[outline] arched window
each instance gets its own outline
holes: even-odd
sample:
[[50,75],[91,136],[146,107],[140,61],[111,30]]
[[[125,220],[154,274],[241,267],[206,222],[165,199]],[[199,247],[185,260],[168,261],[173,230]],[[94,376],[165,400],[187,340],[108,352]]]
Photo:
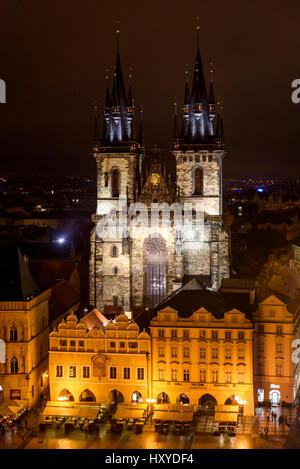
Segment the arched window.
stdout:
[[118,169],[116,168],[115,167],[112,171],[111,176],[111,183],[112,197],[119,197],[120,189],[120,174]]
[[194,170],[193,179],[193,187],[194,189],[193,194],[196,195],[202,195],[203,189],[203,176],[202,169],[199,167],[198,167]]
[[11,373],[18,373],[18,361],[16,357],[14,356],[11,361]]
[[118,267],[115,266],[113,269],[113,274],[117,275],[118,273]]
[[10,341],[17,341],[18,339],[17,329],[13,324],[10,329]]
[[5,342],[7,339],[7,330],[6,326],[3,326],[2,331],[2,338]]
[[112,248],[112,257],[117,257],[117,246],[114,245]]

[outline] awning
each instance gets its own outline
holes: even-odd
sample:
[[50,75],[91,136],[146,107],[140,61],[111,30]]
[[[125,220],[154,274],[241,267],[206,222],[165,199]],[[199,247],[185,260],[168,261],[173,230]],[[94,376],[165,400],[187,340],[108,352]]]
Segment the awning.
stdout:
[[180,412],[160,411],[155,411],[154,416],[154,420],[162,421],[179,422],[183,423],[184,422],[191,422],[193,419],[193,412]]
[[0,415],[15,415],[21,410],[26,407],[28,401],[24,400],[8,400],[3,403],[0,407]]
[[140,409],[147,410],[148,406],[149,406],[148,403],[142,403],[136,402],[138,403],[131,402],[129,403],[124,403],[118,404],[118,409]]
[[215,421],[218,422],[222,422],[226,423],[229,422],[236,423],[237,421],[238,413],[222,412],[215,412]]
[[173,412],[165,411],[155,411],[154,414],[154,420],[160,420],[169,421],[173,421]]
[[120,408],[119,407],[113,417],[113,419],[141,419],[143,418],[145,413],[144,409],[121,408]]
[[195,409],[195,405],[191,404],[157,404],[155,407],[155,411],[175,412],[190,412],[194,413]]
[[66,417],[89,418],[96,418],[99,412],[98,408],[95,409],[89,408],[63,407],[54,406],[52,407],[48,406],[44,409],[43,416],[44,417],[48,416],[57,417]]

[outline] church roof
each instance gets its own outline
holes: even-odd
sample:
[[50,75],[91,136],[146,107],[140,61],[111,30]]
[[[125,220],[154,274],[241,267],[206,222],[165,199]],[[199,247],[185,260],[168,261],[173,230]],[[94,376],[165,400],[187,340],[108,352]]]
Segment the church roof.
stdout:
[[32,276],[27,264],[24,259],[19,247],[15,246],[0,247],[0,301],[25,301],[33,298],[39,295],[40,291]]

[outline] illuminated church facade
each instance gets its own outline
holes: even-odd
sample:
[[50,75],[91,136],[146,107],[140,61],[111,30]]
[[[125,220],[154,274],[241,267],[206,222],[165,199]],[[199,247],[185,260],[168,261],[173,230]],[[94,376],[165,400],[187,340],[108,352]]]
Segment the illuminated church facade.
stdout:
[[[172,154],[176,161],[176,180],[167,170],[166,162],[156,151],[145,153],[142,112],[139,133],[135,135],[134,104],[131,87],[126,92],[118,49],[112,87],[107,83],[105,102],[103,134],[100,138],[97,110],[96,106],[93,152],[97,169],[97,209],[93,217],[95,226],[91,234],[90,269],[90,303],[100,311],[108,312],[120,307],[129,315],[135,307],[154,307],[183,284],[185,280],[195,276],[206,288],[217,291],[220,287],[223,278],[229,277],[229,232],[222,220],[222,163],[226,152],[222,118],[216,108],[212,79],[207,93],[198,40],[198,44],[191,88],[186,77],[182,117],[175,110]],[[193,233],[189,236],[182,226],[175,223],[174,207],[186,207],[193,223]],[[116,231],[108,238],[98,227],[103,226],[104,218],[119,223]],[[170,214],[170,225],[167,229],[160,220],[165,214]],[[150,207],[155,207],[157,217],[150,214]],[[140,224],[132,220],[143,220]]]

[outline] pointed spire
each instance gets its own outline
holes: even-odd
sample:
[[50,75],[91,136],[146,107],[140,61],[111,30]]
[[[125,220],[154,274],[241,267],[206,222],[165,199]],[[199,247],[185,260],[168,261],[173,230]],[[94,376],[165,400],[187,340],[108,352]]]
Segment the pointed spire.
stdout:
[[94,109],[95,113],[94,120],[94,129],[93,140],[95,141],[99,141],[100,139],[99,131],[98,118],[98,101],[96,98],[94,101]]
[[[184,105],[189,105],[190,103],[190,95],[188,81],[188,71],[186,67],[185,74],[185,90]],[[186,66],[187,68],[187,63]]]
[[198,24],[197,29],[197,50],[195,63],[193,81],[192,94],[192,98],[194,103],[199,103],[202,101],[207,99],[207,96],[205,82],[201,57],[200,53],[199,42],[199,33],[200,27]]
[[214,73],[213,66],[213,62],[211,62],[210,65],[211,65],[210,74],[210,83],[209,92],[209,96],[208,100],[210,104],[214,104],[215,102],[214,94],[213,77],[213,71]]
[[177,105],[176,98],[175,96],[174,109],[174,122],[173,133],[173,137],[174,139],[178,138],[178,122],[177,109]]

